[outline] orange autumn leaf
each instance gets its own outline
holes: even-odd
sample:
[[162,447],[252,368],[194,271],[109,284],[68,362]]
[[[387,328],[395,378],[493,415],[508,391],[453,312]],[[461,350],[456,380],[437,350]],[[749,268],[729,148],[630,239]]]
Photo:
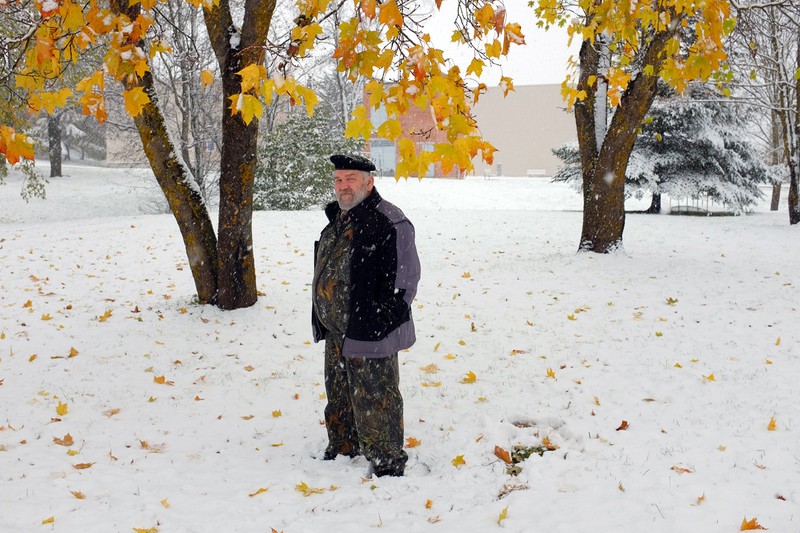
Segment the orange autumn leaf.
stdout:
[[54,437],[53,442],[58,445],[68,447],[74,445],[74,440],[72,436],[68,433],[62,438]]
[[619,427],[616,428],[616,431],[628,430],[629,424],[626,420],[622,420],[622,421]]
[[425,504],[425,508],[427,509],[431,509],[433,504],[432,500],[428,499],[427,499]]
[[683,467],[681,467],[676,465],[670,468],[672,470],[680,474],[685,474],[683,473],[689,474],[694,472],[690,469]]
[[497,457],[503,461],[507,464],[511,464],[512,460],[509,452],[501,447],[496,445],[494,449],[494,453],[496,457]]
[[164,384],[166,385],[173,386],[175,382],[166,380],[165,375],[160,375],[162,376],[154,376],[153,381],[158,384]]
[[406,443],[405,448],[412,448],[421,445],[421,441],[413,437],[408,437]]
[[80,352],[73,347],[71,347],[68,357],[71,358],[72,358],[78,355],[79,353]]
[[559,449],[557,445],[552,443],[547,435],[541,440],[542,447],[543,445],[547,450],[552,451]]
[[745,515],[743,519],[740,529],[740,531],[753,530],[766,530],[766,528],[759,524],[757,518],[754,518],[748,521]]
[[80,470],[88,469],[92,467],[95,463],[79,463],[72,466],[75,467],[73,468]]
[[777,427],[777,425],[776,421],[774,417],[772,417],[768,424],[768,425],[767,429],[770,431],[776,431]]
[[86,497],[82,492],[78,491],[70,491],[73,496],[77,499],[85,499]]

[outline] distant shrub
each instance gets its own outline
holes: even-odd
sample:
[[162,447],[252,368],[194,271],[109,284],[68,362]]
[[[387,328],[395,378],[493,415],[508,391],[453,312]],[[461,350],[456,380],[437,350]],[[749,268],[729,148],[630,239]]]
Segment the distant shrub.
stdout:
[[330,155],[336,153],[350,153],[358,151],[358,143],[351,139],[345,139],[339,130],[323,117],[309,117],[302,111],[290,115],[286,121],[278,125],[270,132],[262,135],[263,139],[259,147],[259,162],[255,173],[254,194],[254,208],[258,210],[301,210],[319,207],[334,199]]

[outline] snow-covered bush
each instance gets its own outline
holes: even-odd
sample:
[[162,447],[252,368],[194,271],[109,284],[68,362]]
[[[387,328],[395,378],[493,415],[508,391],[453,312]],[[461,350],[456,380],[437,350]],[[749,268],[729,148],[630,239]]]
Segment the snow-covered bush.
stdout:
[[334,199],[331,164],[329,158],[331,154],[355,152],[359,149],[356,141],[344,138],[340,131],[324,117],[309,117],[302,111],[293,113],[283,123],[276,125],[271,132],[263,134],[259,149],[259,160],[254,182],[254,208],[261,210],[300,210],[319,207]]

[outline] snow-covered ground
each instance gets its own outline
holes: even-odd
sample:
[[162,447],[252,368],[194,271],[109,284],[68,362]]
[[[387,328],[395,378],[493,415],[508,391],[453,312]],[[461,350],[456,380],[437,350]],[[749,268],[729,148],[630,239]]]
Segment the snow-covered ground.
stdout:
[[[763,205],[751,216],[717,218],[629,215],[623,251],[614,255],[576,254],[581,222],[581,198],[565,186],[531,179],[378,181],[380,193],[404,209],[416,226],[423,276],[414,310],[419,342],[401,357],[406,436],[413,445],[405,478],[365,479],[368,464],[361,458],[324,462],[322,347],[311,343],[309,290],[312,243],[325,221],[321,212],[261,212],[253,217],[260,300],[252,308],[228,312],[193,303],[194,289],[179,233],[171,216],[139,214],[152,201],[153,181],[142,172],[66,166],[67,177],[49,180],[47,201],[19,199],[19,176],[13,173],[0,190],[0,529],[4,532],[307,532],[418,531],[481,532],[499,529],[521,532],[735,532],[745,519],[775,532],[800,532],[800,288],[798,228],[789,227],[785,204],[774,214]],[[544,439],[555,449],[519,462],[520,473],[513,477],[494,449],[541,445]]]

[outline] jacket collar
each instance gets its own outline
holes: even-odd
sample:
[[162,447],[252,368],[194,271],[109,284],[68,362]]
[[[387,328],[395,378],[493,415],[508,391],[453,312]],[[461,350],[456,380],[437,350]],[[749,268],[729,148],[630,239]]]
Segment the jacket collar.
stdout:
[[[371,193],[360,203],[352,209],[349,212],[350,217],[357,221],[365,213],[369,210],[373,210],[382,199],[376,188],[374,185]],[[325,213],[329,221],[333,221],[341,212],[341,208],[339,206],[337,201],[333,201],[325,207]]]

